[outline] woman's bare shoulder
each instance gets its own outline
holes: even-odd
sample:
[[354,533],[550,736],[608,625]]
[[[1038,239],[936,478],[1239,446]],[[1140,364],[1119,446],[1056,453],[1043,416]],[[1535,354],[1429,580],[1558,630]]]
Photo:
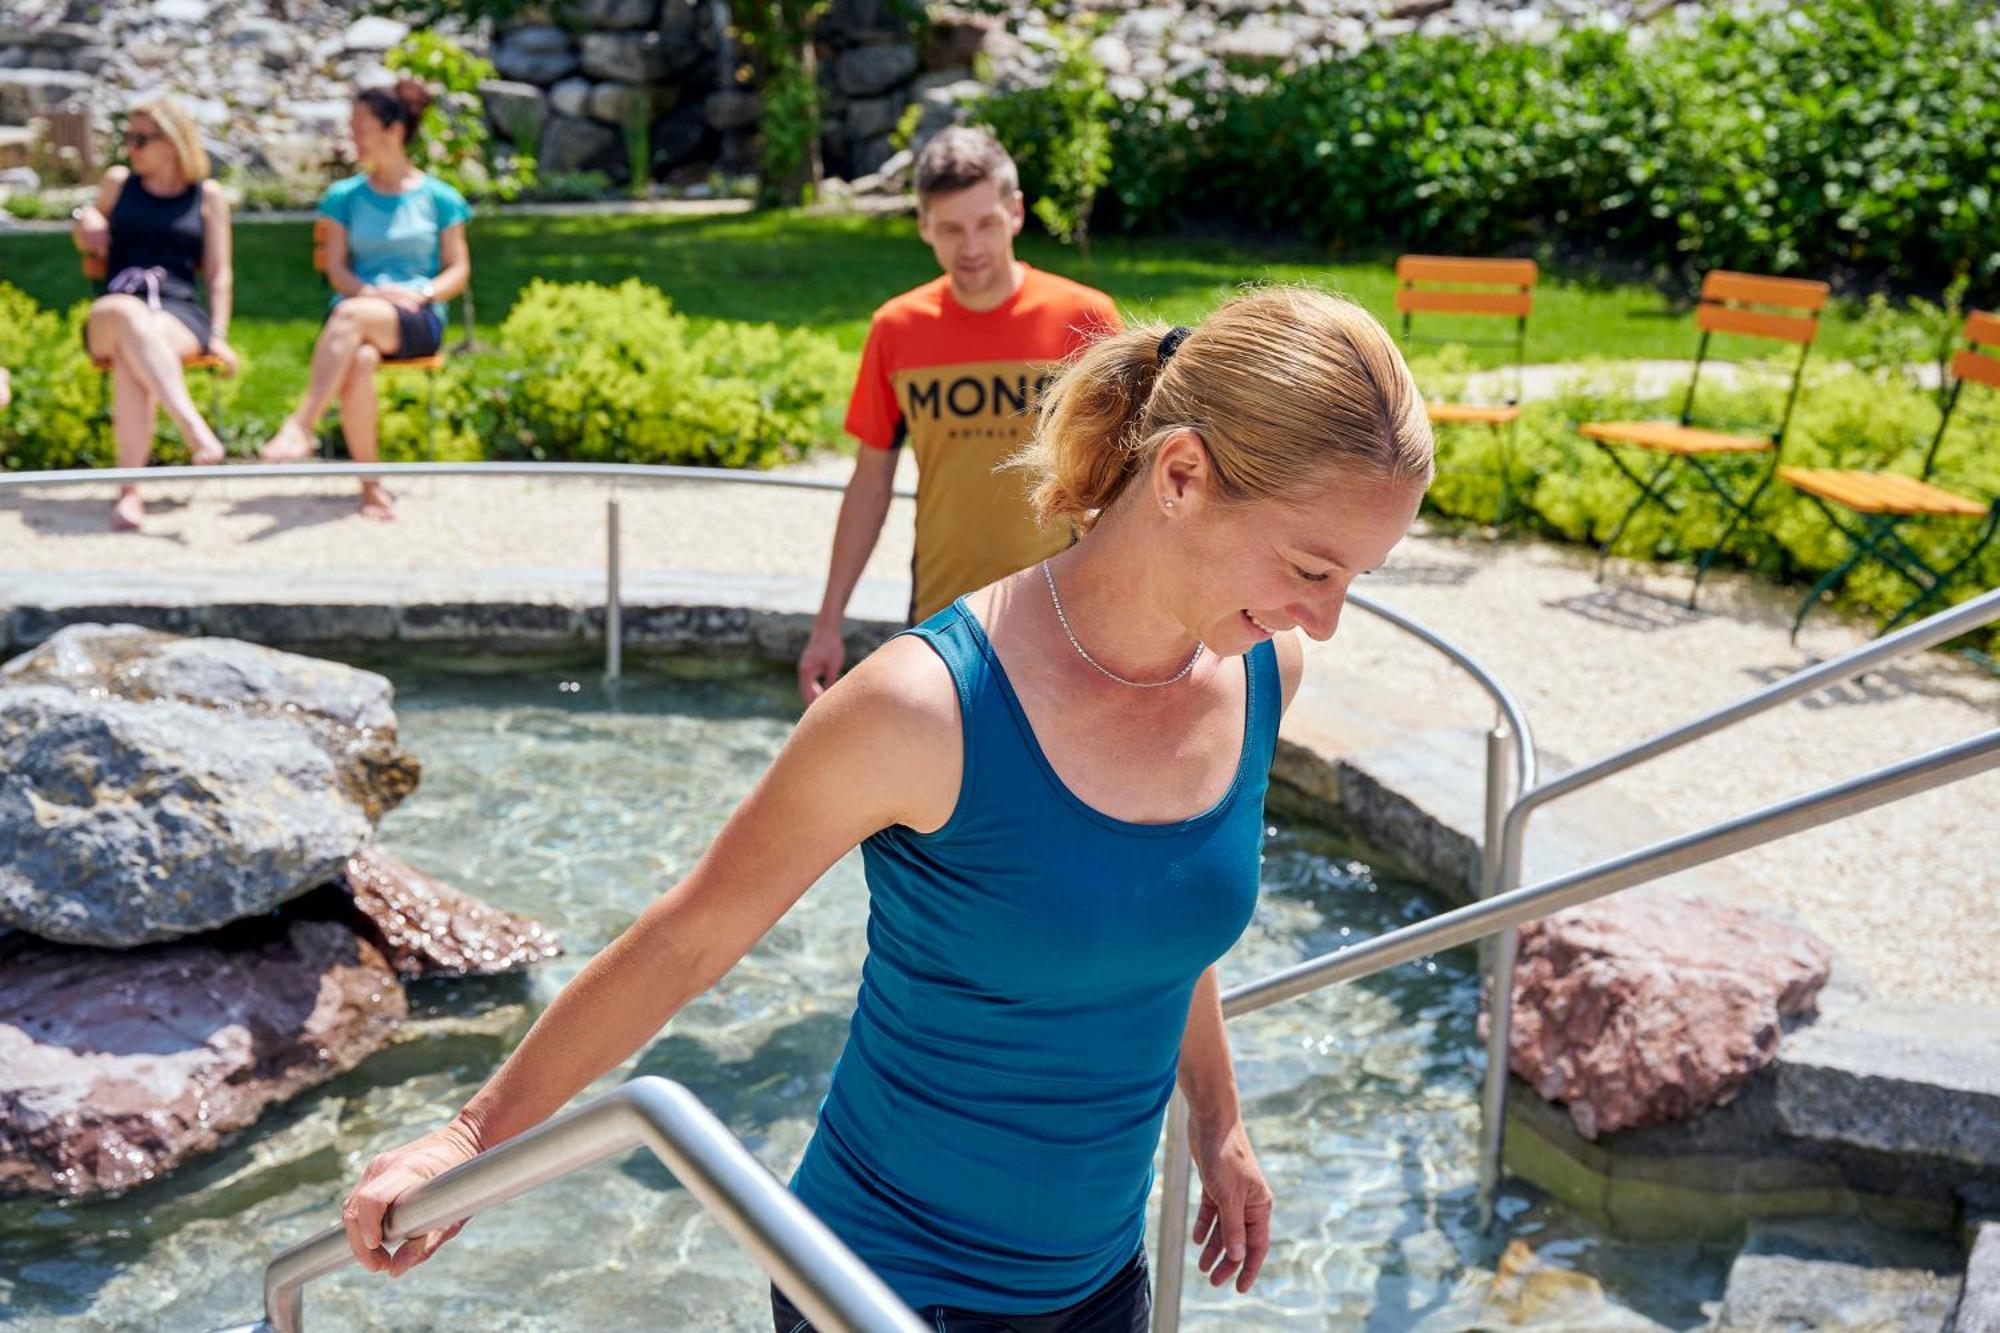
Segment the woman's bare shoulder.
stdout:
[[919,638],[905,635],[895,638],[867,657],[808,708],[798,730],[798,739],[852,784],[848,797],[874,807],[881,823],[900,823],[923,832],[943,826],[955,808],[964,764],[957,689],[943,660]]

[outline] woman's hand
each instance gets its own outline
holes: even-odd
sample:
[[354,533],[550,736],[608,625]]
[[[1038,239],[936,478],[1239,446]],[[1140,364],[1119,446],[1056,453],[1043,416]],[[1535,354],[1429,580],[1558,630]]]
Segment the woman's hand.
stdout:
[[385,1247],[384,1221],[392,1205],[412,1188],[478,1155],[480,1148],[456,1119],[442,1129],[379,1156],[369,1163],[359,1184],[342,1205],[342,1219],[352,1251],[361,1267],[397,1277],[426,1260],[463,1227],[462,1220],[443,1230],[409,1238],[392,1254]]
[[407,289],[391,286],[371,286],[363,287],[356,295],[372,297],[383,300],[404,311],[415,312],[423,310],[429,304],[420,295]]
[[229,378],[234,378],[240,371],[240,356],[223,336],[211,336],[207,349],[209,354],[221,361],[223,374]]
[[1192,1233],[1193,1242],[1204,1245],[1198,1264],[1213,1286],[1221,1287],[1234,1275],[1236,1291],[1247,1294],[1257,1277],[1269,1250],[1273,1198],[1241,1122],[1239,1118],[1220,1133],[1205,1133],[1191,1124],[1190,1143],[1201,1181],[1201,1198]]
[[108,220],[96,207],[87,205],[78,211],[74,224],[75,242],[80,252],[102,258],[108,255],[110,239]]

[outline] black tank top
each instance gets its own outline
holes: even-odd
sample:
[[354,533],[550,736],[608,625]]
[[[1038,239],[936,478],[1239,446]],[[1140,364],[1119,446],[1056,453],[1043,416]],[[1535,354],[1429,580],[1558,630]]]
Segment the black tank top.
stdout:
[[113,280],[126,269],[159,270],[161,296],[193,301],[204,251],[204,227],[201,208],[202,186],[196,183],[175,197],[160,197],[146,191],[135,174],[124,183],[109,218],[110,242],[106,278]]

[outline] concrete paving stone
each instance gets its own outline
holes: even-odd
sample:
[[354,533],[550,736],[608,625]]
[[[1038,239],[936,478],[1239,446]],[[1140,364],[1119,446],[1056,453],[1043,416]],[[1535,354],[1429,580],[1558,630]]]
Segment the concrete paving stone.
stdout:
[[1963,1286],[1951,1333],[2000,1333],[2000,1221],[1989,1221],[1978,1227],[1967,1262]]
[[1791,1135],[1889,1152],[1945,1158],[1976,1166],[2000,1162],[2000,1011],[1970,1006],[1917,1006],[1876,1002],[1788,1034],[1776,1059],[1776,1104],[1780,1125]]

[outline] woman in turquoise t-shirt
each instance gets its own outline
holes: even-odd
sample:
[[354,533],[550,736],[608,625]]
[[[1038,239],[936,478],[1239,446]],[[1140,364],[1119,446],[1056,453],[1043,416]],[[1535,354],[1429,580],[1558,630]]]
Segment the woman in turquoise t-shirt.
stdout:
[[[1224,1030],[1216,965],[1249,921],[1258,891],[1265,790],[1280,717],[1304,670],[1299,636],[1331,638],[1350,582],[1385,559],[1412,521],[1431,473],[1432,440],[1422,401],[1389,333],[1360,307],[1311,290],[1278,288],[1235,299],[1194,330],[1137,327],[1106,337],[1065,365],[1044,398],[1035,441],[1021,460],[1039,517],[1082,533],[1069,549],[962,598],[874,653],[812,703],[782,751],[695,866],[564,988],[501,1068],[446,1127],[375,1159],[342,1211],[352,1248],[365,1268],[402,1274],[457,1228],[386,1245],[384,1215],[404,1191],[537,1124],[656,1036],[677,1010],[714,984],[840,856],[861,845],[870,895],[867,954],[849,1036],[792,1189],[841,1239],[940,1333],[1141,1333],[1146,1326],[1145,1206],[1163,1115],[1178,1084],[1203,1189],[1193,1236],[1210,1283],[1249,1291],[1268,1252],[1273,1201],[1245,1131]],[[808,1326],[795,1292],[772,1299],[775,1333]],[[1179,1265],[1183,1237],[1165,1237],[1159,1252]]]
[[[317,215],[326,221],[325,275],[334,292],[333,308],[314,349],[308,393],[261,451],[267,461],[292,461],[311,454],[315,425],[338,393],[342,431],[351,457],[362,463],[377,459],[377,407],[374,374],[384,360],[433,356],[441,345],[445,303],[465,289],[471,269],[465,229],[471,209],[455,188],[415,168],[407,155],[432,96],[416,81],[403,78],[391,89],[368,89],[356,96],[349,121],[361,173],[332,185],[320,202]],[[377,481],[363,481],[361,513],[382,521],[395,517],[390,495]]]

